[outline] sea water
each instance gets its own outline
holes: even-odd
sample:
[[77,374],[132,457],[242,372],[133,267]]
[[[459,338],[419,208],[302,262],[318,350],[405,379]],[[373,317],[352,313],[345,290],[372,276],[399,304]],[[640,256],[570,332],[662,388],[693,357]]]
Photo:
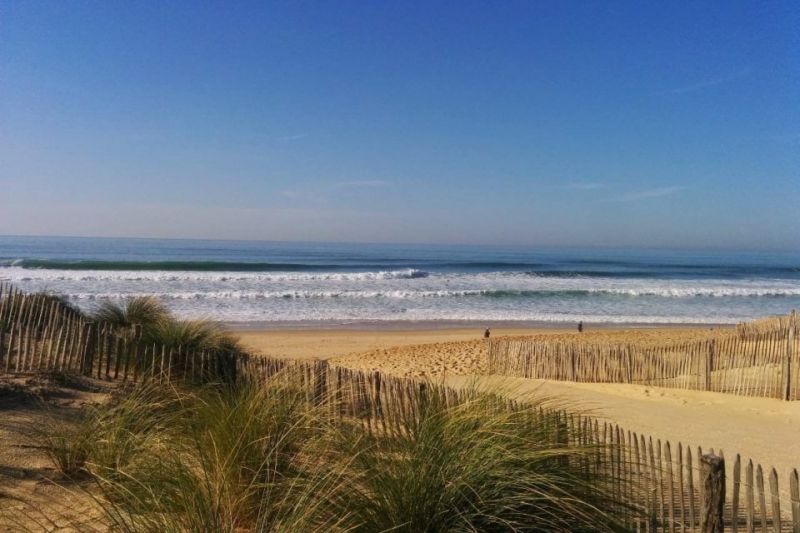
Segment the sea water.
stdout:
[[230,322],[311,323],[347,324],[416,321],[489,321],[651,323],[731,323],[800,308],[800,254],[768,253],[473,246],[292,243],[228,241],[30,237],[0,237],[0,279],[27,291],[45,291],[62,294],[86,310],[107,299],[115,300],[143,295],[155,295],[182,318],[206,317]]

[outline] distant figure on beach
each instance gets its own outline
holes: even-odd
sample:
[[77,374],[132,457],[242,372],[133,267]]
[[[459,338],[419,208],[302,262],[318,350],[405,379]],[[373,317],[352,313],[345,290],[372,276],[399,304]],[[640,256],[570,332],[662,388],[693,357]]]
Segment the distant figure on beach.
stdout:
[[577,328],[579,333],[582,333],[583,331],[583,322],[581,321],[579,321],[578,326]]
[[490,339],[490,328],[486,328],[485,332],[484,333],[484,338],[488,339],[489,337]]

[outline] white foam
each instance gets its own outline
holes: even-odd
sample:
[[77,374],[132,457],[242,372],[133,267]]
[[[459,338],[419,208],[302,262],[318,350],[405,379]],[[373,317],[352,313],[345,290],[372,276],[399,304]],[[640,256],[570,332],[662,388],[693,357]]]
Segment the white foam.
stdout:
[[428,277],[428,272],[417,269],[408,269],[368,272],[285,272],[281,273],[263,272],[213,272],[191,271],[143,271],[30,269],[13,266],[0,267],[0,279],[10,281],[79,281],[83,282],[98,281],[140,281],[163,282],[185,281],[206,282],[234,282],[238,281],[261,282],[322,281],[360,281],[402,279],[418,279]]
[[181,316],[210,316],[224,320],[263,321],[344,320],[499,320],[561,321],[588,320],[608,322],[657,323],[694,322],[700,323],[733,322],[762,315],[784,313],[800,305],[800,281],[781,279],[659,279],[534,276],[524,272],[440,273],[409,269],[363,272],[248,272],[84,271],[31,269],[9,266],[0,268],[0,280],[10,281],[22,289],[32,291],[45,290],[68,295],[80,305],[90,308],[99,300],[155,294]]

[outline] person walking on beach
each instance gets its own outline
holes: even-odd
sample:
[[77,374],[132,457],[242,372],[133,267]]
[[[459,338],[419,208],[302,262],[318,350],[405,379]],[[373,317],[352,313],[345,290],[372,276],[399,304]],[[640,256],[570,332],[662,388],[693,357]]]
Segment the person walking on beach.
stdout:
[[486,328],[485,332],[484,333],[484,338],[486,339],[490,338],[490,328]]
[[579,333],[582,333],[583,331],[583,322],[581,321],[579,321],[578,326],[577,328]]

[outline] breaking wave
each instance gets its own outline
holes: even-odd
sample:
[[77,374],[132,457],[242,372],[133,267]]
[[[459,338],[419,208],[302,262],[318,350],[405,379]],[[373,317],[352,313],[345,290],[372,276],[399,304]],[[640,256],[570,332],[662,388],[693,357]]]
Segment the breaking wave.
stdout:
[[672,288],[658,289],[599,289],[577,290],[498,290],[482,289],[446,290],[271,290],[191,291],[145,292],[82,292],[65,295],[74,299],[106,299],[151,296],[169,300],[229,299],[240,300],[277,299],[352,298],[356,299],[373,298],[411,299],[422,298],[449,298],[472,297],[503,298],[576,298],[602,295],[626,297],[655,296],[665,298],[720,297],[771,297],[800,296],[800,288],[786,289],[746,288],[714,289],[700,287],[679,289]]
[[197,271],[185,270],[181,271],[159,270],[44,270],[28,269],[15,266],[0,267],[0,278],[12,281],[77,281],[81,282],[102,281],[141,281],[164,282],[181,281],[234,282],[238,281],[275,282],[308,281],[362,281],[396,279],[416,279],[428,277],[429,273],[423,270],[409,268],[398,270],[354,272],[289,272],[271,273],[220,271]]

